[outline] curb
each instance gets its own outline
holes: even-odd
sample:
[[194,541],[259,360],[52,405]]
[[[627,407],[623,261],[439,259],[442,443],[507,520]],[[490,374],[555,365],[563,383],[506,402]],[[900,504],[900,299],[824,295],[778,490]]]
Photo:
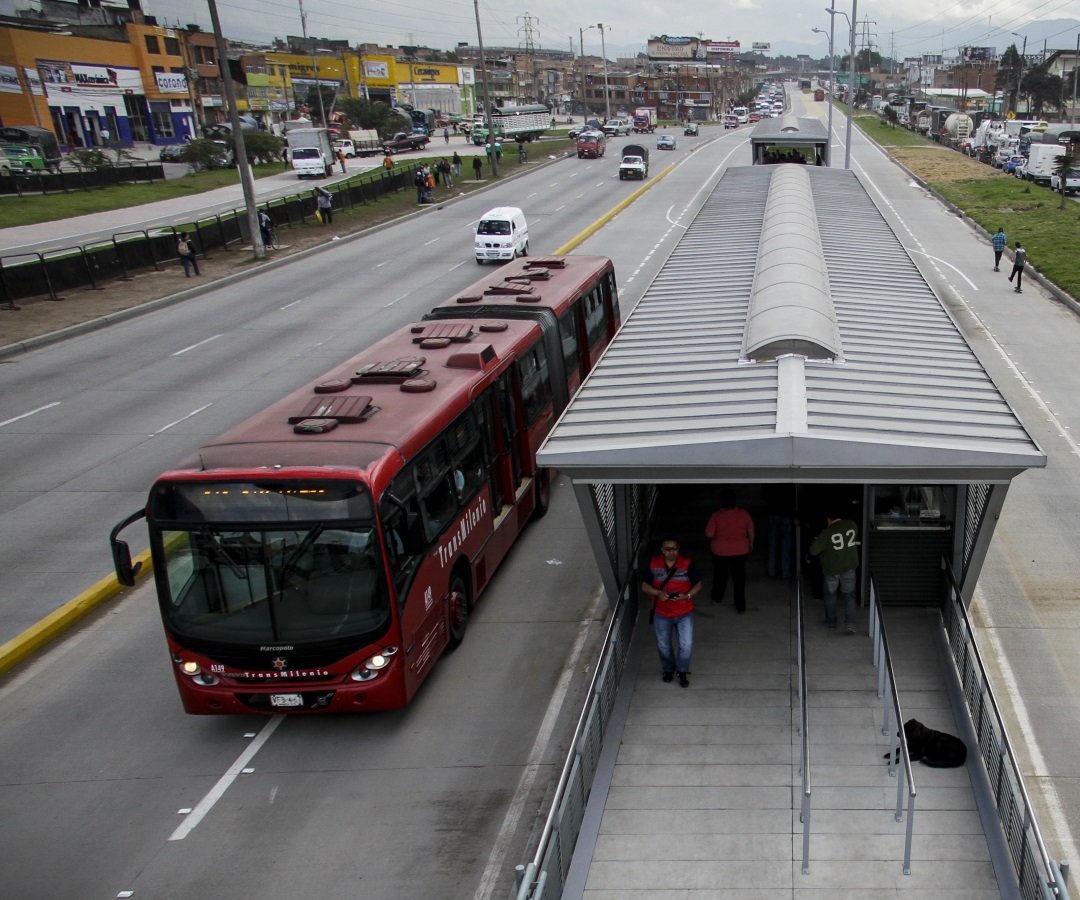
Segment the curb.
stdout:
[[[940,204],[963,221],[977,234],[989,243],[992,235],[968,215],[936,191],[926,182],[885,150],[886,158],[902,170]],[[1036,283],[1076,314],[1080,315],[1080,300],[1067,293],[1049,280],[1032,265],[1027,263],[1023,272],[1024,277]],[[1007,258],[1012,259],[1012,249],[1006,248]],[[870,138],[863,132],[864,136]]]
[[[65,632],[104,604],[118,595],[124,589],[111,574],[100,581],[13,638],[0,646],[0,674],[5,673]],[[150,551],[146,550],[133,560],[143,563],[139,578],[151,569]]]

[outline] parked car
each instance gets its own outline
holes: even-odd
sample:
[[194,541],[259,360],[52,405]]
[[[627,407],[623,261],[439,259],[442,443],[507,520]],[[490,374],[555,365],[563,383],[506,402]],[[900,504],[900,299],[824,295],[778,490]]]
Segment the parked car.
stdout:
[[697,136],[699,133],[699,125],[695,122],[688,122],[684,128],[684,136]]
[[45,158],[32,146],[26,145],[2,145],[0,149],[0,173],[7,175],[13,172],[29,172],[47,169]]
[[723,124],[725,129],[732,128],[737,128],[739,125],[738,117],[734,114],[728,114],[723,116]]
[[181,144],[164,145],[159,152],[159,160],[162,162],[182,162],[185,146]]
[[669,150],[676,150],[676,141],[673,136],[664,134],[657,137],[656,145],[658,150],[662,149]]

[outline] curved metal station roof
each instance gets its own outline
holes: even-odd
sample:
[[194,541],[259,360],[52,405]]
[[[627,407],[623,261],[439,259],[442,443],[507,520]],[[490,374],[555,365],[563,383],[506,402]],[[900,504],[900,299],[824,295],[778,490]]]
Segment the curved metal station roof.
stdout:
[[756,124],[750,135],[752,143],[776,143],[792,146],[801,144],[814,145],[827,142],[827,129],[819,118],[809,117],[799,117],[789,113],[775,118],[765,118]]
[[774,165],[728,169],[541,449],[540,464],[558,468],[577,482],[654,483],[737,481],[795,481],[939,483],[1006,482],[1026,468],[1044,466],[1046,459],[973,353],[967,342],[853,172],[819,167]]

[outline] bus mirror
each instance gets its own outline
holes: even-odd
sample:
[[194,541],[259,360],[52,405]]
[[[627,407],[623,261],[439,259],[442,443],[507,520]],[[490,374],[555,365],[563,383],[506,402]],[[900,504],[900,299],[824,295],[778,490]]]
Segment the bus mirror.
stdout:
[[134,586],[136,578],[142,567],[142,562],[132,563],[130,551],[128,543],[118,539],[119,532],[140,518],[144,518],[146,514],[145,510],[139,510],[116,525],[110,535],[110,545],[117,579],[120,584],[126,586]]

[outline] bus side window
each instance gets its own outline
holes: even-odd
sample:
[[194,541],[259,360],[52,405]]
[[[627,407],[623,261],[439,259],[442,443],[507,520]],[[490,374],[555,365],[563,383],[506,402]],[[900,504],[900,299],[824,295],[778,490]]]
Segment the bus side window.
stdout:
[[602,284],[606,301],[606,307],[611,318],[611,323],[610,332],[613,335],[621,319],[621,315],[618,298],[618,293],[613,272],[608,272],[603,278]]
[[417,483],[426,537],[428,541],[433,541],[458,513],[458,499],[445,440],[440,436],[421,453],[416,463]]
[[488,478],[488,467],[477,416],[477,406],[482,407],[482,402],[469,408],[451,426],[447,434],[447,444],[452,462],[455,489],[462,503],[473,495]]
[[542,345],[538,344],[524,354],[517,364],[520,377],[523,410],[527,427],[531,425],[551,400],[550,379],[546,356]]
[[586,308],[586,320],[587,342],[590,349],[597,347],[607,337],[607,317],[605,312],[602,287],[598,284],[585,298]]
[[578,304],[575,303],[571,308],[559,321],[560,335],[565,372],[568,377],[580,368],[580,353],[577,334],[576,319],[578,312]]
[[407,585],[427,545],[421,524],[420,508],[416,495],[414,467],[409,466],[395,477],[387,493],[393,496],[397,502],[384,498],[381,505],[381,519],[390,568],[399,600],[403,602],[407,592]]

